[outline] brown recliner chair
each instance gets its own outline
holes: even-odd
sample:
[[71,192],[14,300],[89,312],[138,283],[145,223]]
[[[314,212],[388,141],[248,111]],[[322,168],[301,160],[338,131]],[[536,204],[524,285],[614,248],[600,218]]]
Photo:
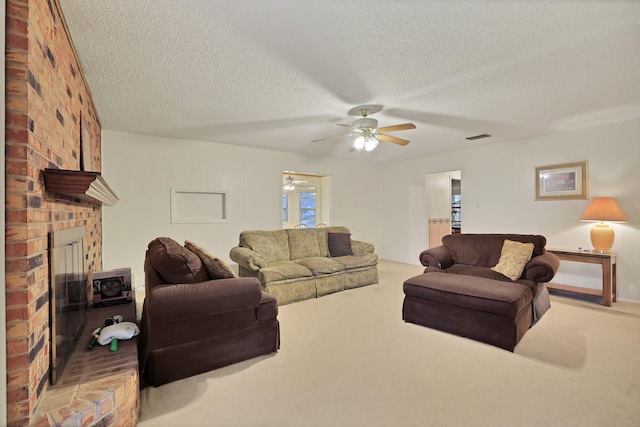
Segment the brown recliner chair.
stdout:
[[145,261],[145,298],[138,342],[140,374],[142,387],[149,385],[157,386],[255,357],[278,351],[280,345],[277,300],[263,291],[257,278],[237,277],[225,263],[189,242],[183,246],[169,238],[161,237],[149,243]]

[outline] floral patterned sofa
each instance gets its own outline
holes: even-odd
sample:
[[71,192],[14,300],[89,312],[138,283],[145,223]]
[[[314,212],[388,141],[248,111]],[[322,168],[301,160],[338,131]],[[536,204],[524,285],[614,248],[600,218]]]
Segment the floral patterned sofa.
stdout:
[[377,258],[372,244],[351,239],[351,232],[347,227],[333,226],[324,228],[308,229],[290,229],[269,231],[255,230],[240,232],[239,245],[231,249],[230,258],[239,265],[239,275],[245,277],[257,277],[265,290],[276,297],[278,304],[282,305],[345,290],[378,283]]

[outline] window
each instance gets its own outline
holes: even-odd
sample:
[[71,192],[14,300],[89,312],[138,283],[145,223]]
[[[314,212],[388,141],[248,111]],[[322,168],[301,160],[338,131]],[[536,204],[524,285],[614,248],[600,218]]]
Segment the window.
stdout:
[[288,221],[289,212],[288,209],[288,202],[289,202],[288,198],[288,194],[283,194],[282,197],[282,225],[283,229],[286,228],[286,224]]
[[308,192],[300,191],[300,223],[305,224],[309,228],[315,227],[316,223],[316,192]]

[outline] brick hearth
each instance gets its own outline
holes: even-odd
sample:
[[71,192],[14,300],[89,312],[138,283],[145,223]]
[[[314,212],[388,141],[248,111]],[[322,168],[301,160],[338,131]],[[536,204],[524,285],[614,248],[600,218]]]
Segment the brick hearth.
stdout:
[[44,427],[55,426],[88,426],[97,424],[101,426],[134,426],[139,418],[140,397],[136,338],[128,340],[118,341],[118,348],[116,352],[111,352],[109,346],[97,346],[90,352],[85,351],[85,347],[88,342],[92,332],[103,324],[105,319],[121,314],[124,321],[136,322],[136,303],[131,303],[102,308],[95,308],[89,311],[87,326],[60,378],[56,385],[48,387],[41,400],[30,426]]

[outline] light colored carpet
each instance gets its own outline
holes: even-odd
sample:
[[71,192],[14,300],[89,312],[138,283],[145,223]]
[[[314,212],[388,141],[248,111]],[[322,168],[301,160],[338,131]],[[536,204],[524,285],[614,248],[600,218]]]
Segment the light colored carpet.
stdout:
[[534,426],[640,426],[640,304],[616,303],[611,309],[594,303],[552,296],[552,308],[524,337],[513,354],[495,347],[403,322],[401,318],[403,280],[423,272],[420,266],[381,261],[379,268],[380,280],[378,284],[280,307],[282,349],[277,354],[265,356],[155,388],[149,387],[142,391],[140,426]]

